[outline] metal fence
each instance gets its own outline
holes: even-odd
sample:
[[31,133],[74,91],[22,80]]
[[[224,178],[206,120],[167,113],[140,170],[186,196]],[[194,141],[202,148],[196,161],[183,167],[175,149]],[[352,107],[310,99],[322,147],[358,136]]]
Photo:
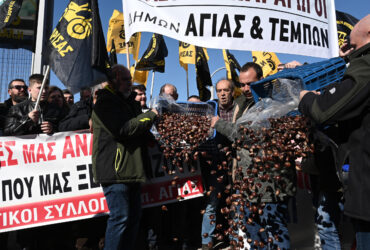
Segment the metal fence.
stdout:
[[17,78],[24,79],[28,86],[28,78],[31,74],[32,52],[28,50],[22,49],[6,49],[0,48],[0,102],[4,102],[5,100],[9,98],[7,88],[10,81]]

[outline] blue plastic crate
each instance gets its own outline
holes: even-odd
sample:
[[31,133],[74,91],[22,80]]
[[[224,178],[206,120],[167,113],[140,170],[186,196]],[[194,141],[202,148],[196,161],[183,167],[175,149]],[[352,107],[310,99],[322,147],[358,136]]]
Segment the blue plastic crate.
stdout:
[[321,90],[330,84],[340,81],[343,76],[346,66],[345,61],[340,58],[334,58],[324,61],[300,66],[293,69],[286,69],[259,81],[251,84],[251,91],[256,102],[261,98],[271,97],[272,89],[273,85],[272,82],[278,78],[295,79],[300,79],[303,85],[303,89],[308,90]]

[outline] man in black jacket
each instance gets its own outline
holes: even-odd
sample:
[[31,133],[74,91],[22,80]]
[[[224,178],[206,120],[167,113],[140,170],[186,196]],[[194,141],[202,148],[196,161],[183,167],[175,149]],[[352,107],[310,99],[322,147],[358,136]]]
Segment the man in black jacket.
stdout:
[[5,102],[9,108],[26,100],[28,96],[27,90],[27,86],[24,81],[23,79],[15,79],[11,81],[8,86],[8,93],[10,97],[9,99],[5,101]]
[[111,76],[111,80],[107,86],[103,89],[98,91],[97,97],[97,101],[93,109],[92,119],[94,132],[93,145],[93,154],[92,158],[94,179],[98,183],[102,184],[104,193],[110,213],[107,223],[105,242],[105,249],[113,250],[117,249],[134,249],[134,243],[137,235],[141,213],[141,198],[140,187],[141,183],[145,182],[145,167],[147,158],[146,149],[146,142],[150,138],[149,131],[158,113],[155,109],[142,114],[139,102],[135,101],[135,94],[131,94],[132,79],[129,70],[125,67],[121,65],[116,65],[112,67]]
[[31,98],[11,108],[8,113],[5,121],[4,132],[5,135],[17,135],[36,134],[43,133],[50,134],[56,131],[58,122],[60,121],[62,114],[60,108],[52,104],[47,103],[46,99],[48,91],[48,83],[44,88],[41,95],[40,105],[38,110],[34,110],[36,101],[40,90],[43,78],[43,75],[39,74],[32,74],[29,79],[29,86],[28,90]]
[[28,96],[27,87],[23,79],[14,79],[9,83],[8,87],[8,91],[10,98],[4,102],[5,103],[1,106],[0,115],[0,125],[2,131],[4,124],[6,116],[8,112],[11,107],[26,100]]
[[339,145],[336,162],[338,166],[342,166],[344,163],[349,162],[350,168],[349,172],[348,189],[345,195],[345,214],[352,218],[356,233],[357,245],[357,249],[367,249],[370,244],[370,198],[369,200],[370,186],[369,182],[370,176],[370,63],[370,14],[357,23],[353,29],[350,36],[350,43],[354,50],[348,55],[350,64],[345,73],[341,82],[334,85],[323,93],[319,93],[314,91],[302,91],[300,94],[301,101],[299,105],[300,112],[306,115],[317,124],[321,124],[328,125],[338,123],[341,128],[345,128],[346,133],[342,135],[346,138],[346,142]]

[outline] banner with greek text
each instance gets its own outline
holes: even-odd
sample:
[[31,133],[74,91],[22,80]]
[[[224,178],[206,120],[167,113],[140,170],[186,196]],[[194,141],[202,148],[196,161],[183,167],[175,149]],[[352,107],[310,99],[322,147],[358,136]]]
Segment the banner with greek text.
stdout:
[[286,0],[259,0],[253,1],[245,0],[127,0],[122,0],[124,13],[126,18],[125,33],[129,39],[135,32],[149,32],[161,34],[189,44],[210,48],[256,51],[266,51],[329,58],[338,56],[336,21],[334,0],[300,0],[296,1]]
[[[0,233],[15,230],[89,218],[100,215],[106,215],[109,211],[100,185],[94,183],[92,173],[91,155],[92,151],[92,135],[88,133],[65,132],[52,135],[31,135],[16,137],[0,137]],[[151,162],[151,170],[148,181],[143,185],[141,198],[143,207],[149,207],[202,196],[203,190],[199,166],[191,166],[196,168],[196,173],[190,173],[189,167],[184,167],[185,171],[176,177],[177,181],[173,183],[173,176],[169,176],[162,168],[163,164],[163,157],[158,146],[154,145],[148,149]]]

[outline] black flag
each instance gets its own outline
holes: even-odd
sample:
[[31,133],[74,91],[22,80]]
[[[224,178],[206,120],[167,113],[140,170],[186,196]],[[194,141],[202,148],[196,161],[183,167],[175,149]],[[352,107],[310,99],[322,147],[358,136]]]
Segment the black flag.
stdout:
[[348,39],[353,27],[359,20],[351,15],[348,14],[343,12],[337,11],[336,12],[336,18],[338,37],[338,41],[339,47],[341,47],[345,41],[347,39]]
[[106,73],[109,67],[109,62],[98,9],[97,0],[71,0],[63,15],[60,19],[50,38],[47,42],[44,54],[45,59],[62,83],[70,89],[74,93],[78,92],[82,87],[91,86],[96,79],[100,79],[106,77]]
[[226,70],[227,68],[227,79],[232,80],[234,83],[236,87],[240,88],[240,86],[238,74],[236,71],[237,69],[240,73],[241,66],[240,65],[234,56],[234,55],[229,52],[229,50],[223,50],[223,54]]
[[112,39],[111,48],[109,58],[110,65],[112,66],[116,64],[117,64],[117,57],[116,50],[114,42],[114,39]]
[[196,75],[197,87],[199,92],[199,96],[201,101],[206,101],[210,99],[211,95],[210,91],[205,87],[208,86],[212,86],[212,83],[208,65],[207,59],[205,54],[203,48],[199,47],[196,47],[196,66],[195,64],[196,71]]
[[23,0],[5,0],[0,6],[0,29],[4,28],[10,25],[18,16],[19,11],[22,5]]
[[157,34],[153,34],[153,35],[148,47],[141,58],[138,62],[135,68],[137,70],[147,70],[145,71],[151,70],[163,73],[165,69],[165,62],[164,58],[167,57],[168,53],[167,47],[164,40],[162,35]]

